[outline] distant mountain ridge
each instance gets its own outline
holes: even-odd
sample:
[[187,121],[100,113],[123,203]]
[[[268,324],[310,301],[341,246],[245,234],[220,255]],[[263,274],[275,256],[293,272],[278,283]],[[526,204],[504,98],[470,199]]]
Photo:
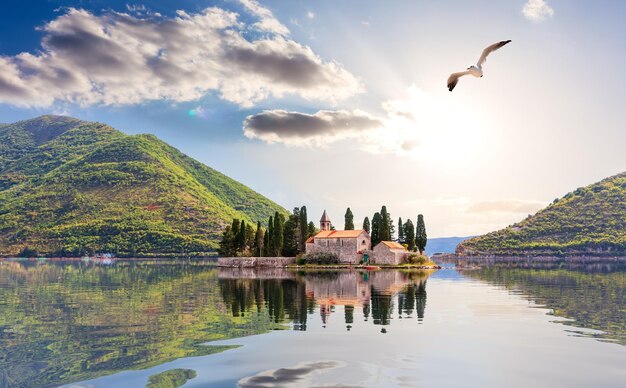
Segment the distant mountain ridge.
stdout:
[[580,188],[555,201],[544,209],[522,221],[504,229],[462,242],[457,248],[456,254],[473,255],[531,256],[554,255],[559,256],[564,255],[615,256],[626,257],[626,171],[588,186]]
[[202,254],[215,251],[223,227],[238,218],[251,222],[264,221],[277,211],[286,214],[285,209],[242,184],[189,157],[152,135],[126,135],[104,124],[60,116],[43,116],[33,119],[0,126],[0,255],[16,255],[25,249],[46,255],[75,255],[98,251],[112,252],[124,255]]
[[453,237],[429,238],[425,249],[425,253],[429,256],[436,253],[454,253],[458,244],[468,239],[475,237],[475,236],[462,237]]

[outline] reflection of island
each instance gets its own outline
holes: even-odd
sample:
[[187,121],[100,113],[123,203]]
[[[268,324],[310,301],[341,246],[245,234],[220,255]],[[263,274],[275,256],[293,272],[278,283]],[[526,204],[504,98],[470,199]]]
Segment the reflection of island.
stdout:
[[531,300],[552,310],[551,313],[557,316],[569,318],[575,320],[563,322],[568,325],[598,330],[603,334],[584,334],[606,340],[610,340],[626,345],[626,311],[624,307],[626,303],[626,272],[620,271],[605,273],[593,273],[560,269],[556,270],[486,267],[481,269],[462,271],[463,275],[506,287],[517,292],[521,291]]
[[362,309],[364,320],[368,321],[371,317],[374,325],[388,325],[394,310],[394,299],[397,299],[397,311],[399,316],[412,316],[415,310],[419,322],[423,319],[426,301],[426,280],[429,274],[423,271],[403,272],[398,271],[350,272],[316,271],[297,276],[290,272],[273,269],[269,272],[255,270],[252,274],[243,273],[238,269],[226,269],[219,272],[219,282],[225,304],[230,308],[234,316],[243,316],[251,310],[258,310],[260,306],[267,305],[272,320],[279,322],[293,320],[295,330],[306,330],[307,316],[313,313],[315,306],[319,306],[319,312],[323,325],[327,324],[330,315],[335,312],[338,305],[343,307],[345,327],[350,330],[354,324],[354,312],[357,307]]

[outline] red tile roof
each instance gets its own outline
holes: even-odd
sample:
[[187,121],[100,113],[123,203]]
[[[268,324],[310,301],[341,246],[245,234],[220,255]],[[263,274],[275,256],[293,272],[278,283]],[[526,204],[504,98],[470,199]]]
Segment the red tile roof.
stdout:
[[381,241],[381,243],[391,249],[395,249],[406,250],[406,248],[402,245],[396,242],[390,241]]
[[324,238],[356,238],[363,233],[368,233],[362,229],[360,230],[340,230],[320,231],[317,235],[313,236],[313,239]]

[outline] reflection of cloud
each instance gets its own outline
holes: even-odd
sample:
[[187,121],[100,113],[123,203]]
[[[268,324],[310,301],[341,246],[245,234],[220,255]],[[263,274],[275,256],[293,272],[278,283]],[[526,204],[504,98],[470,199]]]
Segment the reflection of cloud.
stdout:
[[508,213],[529,214],[534,213],[546,205],[537,201],[530,201],[511,199],[513,200],[499,200],[483,201],[474,203],[467,208],[467,212],[472,213]]
[[257,138],[269,143],[279,142],[290,145],[323,145],[343,138],[360,136],[361,132],[381,125],[381,121],[363,112],[357,111],[331,111],[325,110],[319,111],[314,114],[309,114],[279,110],[269,110],[255,115],[248,116],[244,123],[244,134],[249,138]]
[[238,386],[243,387],[293,387],[308,386],[307,382],[314,373],[327,369],[331,369],[343,366],[342,363],[335,361],[316,361],[297,365],[290,368],[282,368],[261,372],[254,376],[243,378],[238,382]]
[[251,0],[242,0],[247,10],[262,21],[249,27],[254,30],[267,33],[256,39],[248,38],[248,26],[238,20],[238,14],[215,7],[207,8],[195,14],[179,11],[173,18],[151,13],[120,13],[111,11],[98,15],[85,10],[71,8],[42,27],[42,50],[36,53],[23,53],[13,56],[0,56],[0,102],[21,106],[49,106],[55,103],[66,102],[84,105],[97,104],[114,105],[135,104],[151,100],[194,101],[210,92],[216,92],[224,99],[243,106],[249,106],[268,97],[281,97],[287,94],[296,94],[306,99],[334,102],[361,92],[362,84],[351,74],[335,62],[324,62],[310,48],[285,37],[288,30],[274,18],[270,11]]
[[532,21],[539,22],[553,16],[554,10],[547,4],[545,0],[530,0],[523,6],[522,12],[526,18]]

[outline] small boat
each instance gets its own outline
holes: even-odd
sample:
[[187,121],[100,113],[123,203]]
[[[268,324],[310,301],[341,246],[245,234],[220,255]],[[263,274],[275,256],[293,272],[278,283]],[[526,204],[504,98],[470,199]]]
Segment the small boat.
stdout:
[[368,265],[364,267],[367,270],[377,270],[381,269],[381,267],[373,265]]

